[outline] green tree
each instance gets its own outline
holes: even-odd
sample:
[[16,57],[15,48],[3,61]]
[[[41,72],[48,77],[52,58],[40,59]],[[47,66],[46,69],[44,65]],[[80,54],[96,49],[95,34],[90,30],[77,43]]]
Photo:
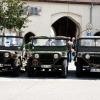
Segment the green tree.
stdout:
[[25,28],[25,23],[28,22],[28,15],[23,15],[24,11],[24,7],[25,3],[23,1],[19,0],[2,0],[0,3],[0,27],[1,31],[3,29],[13,30],[18,33],[20,33],[22,28]]

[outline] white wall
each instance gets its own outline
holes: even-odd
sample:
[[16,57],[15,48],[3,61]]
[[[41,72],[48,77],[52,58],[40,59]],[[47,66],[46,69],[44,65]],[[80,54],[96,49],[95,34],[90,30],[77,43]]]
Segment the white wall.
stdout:
[[[88,5],[80,4],[75,4],[59,3],[55,3],[39,2],[28,2],[28,5],[30,5],[34,7],[37,6],[41,7],[42,11],[41,10],[41,14],[40,16],[34,15],[29,18],[32,21],[28,23],[28,26],[25,30],[24,28],[23,36],[28,32],[32,32],[36,35],[50,35],[50,29],[52,22],[53,18],[52,17],[53,14],[60,13],[58,16],[62,16],[60,14],[64,13],[65,14],[67,15],[65,16],[70,16],[71,18],[75,18],[74,19],[80,26],[80,32],[82,32],[81,35],[83,32],[84,36],[86,34],[82,31],[86,30],[86,27],[90,20],[90,7],[92,6]],[[99,23],[100,15],[100,7],[99,5],[95,5],[94,7],[93,5],[93,27],[97,30],[93,31],[95,32],[100,30],[100,21]],[[70,13],[70,14],[68,13],[69,11]],[[75,16],[76,14],[76,18]]]

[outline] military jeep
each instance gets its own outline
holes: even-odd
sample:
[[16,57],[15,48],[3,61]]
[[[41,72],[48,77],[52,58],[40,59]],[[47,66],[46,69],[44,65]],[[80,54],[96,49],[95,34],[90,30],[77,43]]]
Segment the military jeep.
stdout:
[[80,38],[77,40],[76,47],[76,53],[77,51],[75,62],[76,68],[76,72],[77,76],[83,75],[82,74],[84,70],[88,72],[100,72],[100,37],[94,36],[89,37],[89,36],[87,37]]
[[10,72],[14,74],[12,75],[19,75],[21,64],[22,49],[23,38],[22,37],[14,36],[0,36],[0,72]]
[[59,70],[64,78],[65,77],[66,77],[68,73],[68,63],[67,59],[68,47],[68,42],[69,38],[67,37],[60,36],[52,37],[41,36],[37,37],[33,37],[31,43],[30,42],[30,47],[28,51],[28,54],[29,58],[28,58],[26,71],[28,76],[33,76],[35,75],[37,71],[55,71]]

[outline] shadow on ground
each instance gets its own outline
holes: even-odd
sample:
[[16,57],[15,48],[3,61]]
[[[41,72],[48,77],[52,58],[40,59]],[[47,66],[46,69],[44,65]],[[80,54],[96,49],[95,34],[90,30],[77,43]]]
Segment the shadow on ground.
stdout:
[[75,79],[80,80],[97,80],[98,79],[99,81],[100,77],[100,73],[93,73],[87,72],[89,73],[85,72],[83,73],[81,77],[77,77],[76,74],[75,70],[69,70],[67,78],[62,78],[60,75],[60,73],[44,72],[37,73],[34,77],[28,77],[26,73],[25,72],[21,72],[19,76],[13,76],[13,74],[9,73],[0,73],[0,77],[14,78],[21,79],[70,79],[77,80]]

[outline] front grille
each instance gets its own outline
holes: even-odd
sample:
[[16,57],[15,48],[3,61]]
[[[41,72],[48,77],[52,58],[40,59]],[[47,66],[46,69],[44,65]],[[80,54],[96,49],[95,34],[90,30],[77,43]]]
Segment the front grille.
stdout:
[[47,53],[45,54],[39,54],[39,60],[41,64],[53,64],[54,54],[51,54]]
[[100,64],[100,57],[99,56],[97,57],[91,57],[90,59],[91,63],[98,64]]

